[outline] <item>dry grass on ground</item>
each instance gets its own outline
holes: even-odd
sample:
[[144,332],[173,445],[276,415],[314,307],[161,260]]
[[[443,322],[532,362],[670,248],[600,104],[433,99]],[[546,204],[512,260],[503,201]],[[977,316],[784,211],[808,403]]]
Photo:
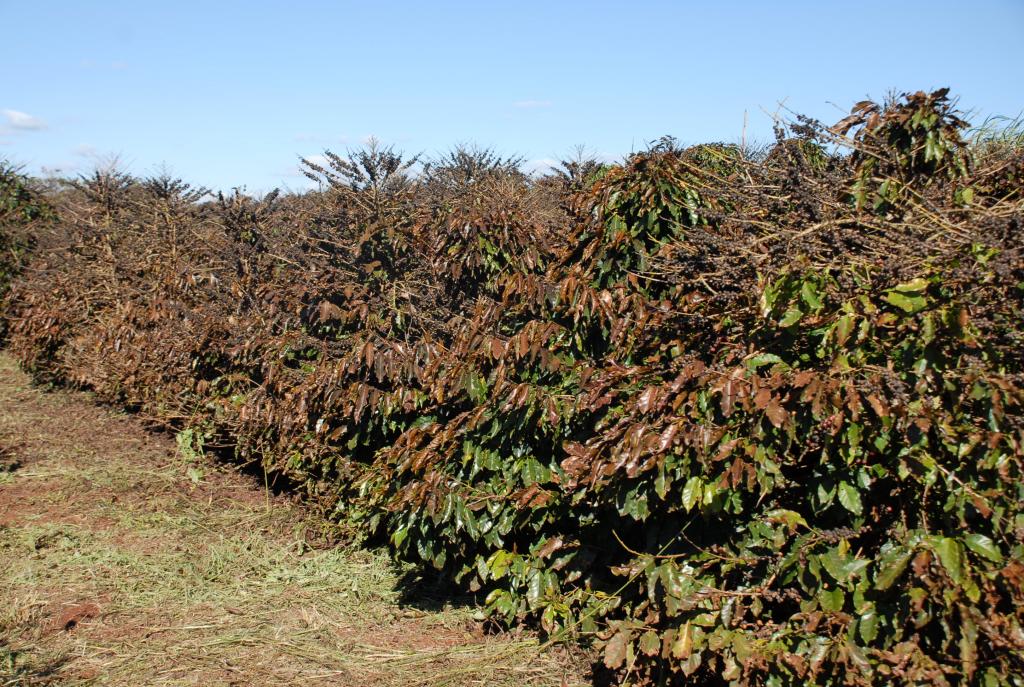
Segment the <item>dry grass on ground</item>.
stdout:
[[556,650],[542,650],[532,636],[485,636],[473,619],[473,608],[444,606],[435,612],[400,606],[395,570],[381,554],[351,548],[319,546],[323,525],[294,502],[265,493],[248,478],[176,454],[172,439],[148,434],[133,420],[93,406],[84,394],[46,393],[32,387],[8,358],[0,356],[0,686],[59,684],[134,685],[579,685],[583,675],[579,662]]

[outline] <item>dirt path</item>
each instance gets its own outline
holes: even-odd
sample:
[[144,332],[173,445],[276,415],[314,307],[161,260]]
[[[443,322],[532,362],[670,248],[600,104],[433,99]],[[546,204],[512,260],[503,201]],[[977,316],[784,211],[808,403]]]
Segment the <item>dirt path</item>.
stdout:
[[0,354],[0,686],[55,684],[137,685],[578,685],[583,675],[561,652],[539,651],[532,637],[483,636],[468,607],[425,612],[399,605],[395,572],[382,555],[357,549],[315,547],[309,534],[320,529],[314,517],[289,500],[268,495],[248,478],[179,456],[172,438],[149,435],[132,419],[92,405],[86,395],[36,390],[8,357]]

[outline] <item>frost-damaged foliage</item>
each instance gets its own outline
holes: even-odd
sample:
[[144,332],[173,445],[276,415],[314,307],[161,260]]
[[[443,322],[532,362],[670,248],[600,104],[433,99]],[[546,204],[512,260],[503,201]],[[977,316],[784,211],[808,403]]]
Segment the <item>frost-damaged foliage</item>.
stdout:
[[843,136],[856,127],[853,137],[853,162],[856,168],[852,192],[858,207],[870,207],[876,212],[885,213],[913,205],[921,199],[920,192],[931,183],[941,183],[967,174],[968,159],[961,135],[967,124],[954,113],[953,105],[947,98],[948,88],[929,94],[921,92],[905,96],[903,101],[890,104],[884,111],[872,101],[862,101],[855,106],[851,115],[832,127],[832,132]]
[[[33,225],[46,221],[51,218],[50,209],[31,179],[24,174],[21,169],[0,159],[0,303],[5,298],[10,282],[20,270],[33,243]],[[0,341],[6,337],[6,322],[0,322]]]
[[188,436],[300,483],[326,506],[388,542],[398,557],[433,569],[485,597],[493,616],[505,622],[536,622],[554,638],[584,637],[601,648],[604,663],[622,684],[847,685],[1021,685],[1024,671],[1024,556],[1022,379],[1024,300],[1019,149],[968,146],[961,121],[942,91],[908,95],[883,107],[863,102],[836,128],[805,121],[790,127],[764,155],[721,144],[682,148],[669,138],[615,166],[567,164],[562,173],[534,180],[494,153],[461,148],[411,178],[400,156],[382,148],[306,167],[326,188],[304,196],[178,204],[175,213],[133,215],[122,208],[150,205],[151,187],[132,184],[118,204],[73,194],[58,200],[77,210],[47,240],[66,247],[19,279],[9,313],[14,350],[39,374],[72,381],[192,433]]

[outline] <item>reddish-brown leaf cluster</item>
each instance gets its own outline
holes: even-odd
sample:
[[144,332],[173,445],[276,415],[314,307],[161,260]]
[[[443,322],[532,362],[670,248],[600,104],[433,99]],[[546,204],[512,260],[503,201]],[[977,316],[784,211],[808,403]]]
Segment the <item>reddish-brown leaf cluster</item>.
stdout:
[[493,153],[460,149],[411,178],[401,156],[378,147],[307,168],[324,185],[318,193],[257,199],[238,194],[199,203],[181,183],[94,177],[52,197],[60,219],[36,231],[36,249],[5,303],[11,348],[38,377],[77,384],[187,434],[189,449],[217,449],[263,467],[388,543],[398,557],[437,569],[471,590],[484,590],[492,613],[510,622],[529,618],[555,637],[588,637],[602,648],[607,669],[634,684],[1010,684],[1024,669],[1024,447],[1024,261],[1018,148],[971,148],[946,92],[912,94],[884,106],[863,102],[836,128],[800,120],[764,152],[717,144],[681,149],[669,138],[613,167],[568,163],[562,174],[533,180]]

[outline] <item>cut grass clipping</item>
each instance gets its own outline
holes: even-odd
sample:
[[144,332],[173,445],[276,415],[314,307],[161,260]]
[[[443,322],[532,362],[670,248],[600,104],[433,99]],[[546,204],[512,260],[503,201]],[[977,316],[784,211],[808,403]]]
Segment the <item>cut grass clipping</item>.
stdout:
[[413,606],[400,606],[396,572],[383,554],[342,547],[316,547],[321,522],[285,498],[272,497],[240,476],[221,472],[200,457],[176,455],[172,443],[145,437],[133,423],[89,406],[85,398],[34,391],[7,358],[0,359],[0,440],[8,457],[0,474],[0,668],[0,685],[85,684],[320,685],[560,685],[580,682],[564,657],[540,650],[532,635],[486,637],[473,619],[474,609],[421,599]]

